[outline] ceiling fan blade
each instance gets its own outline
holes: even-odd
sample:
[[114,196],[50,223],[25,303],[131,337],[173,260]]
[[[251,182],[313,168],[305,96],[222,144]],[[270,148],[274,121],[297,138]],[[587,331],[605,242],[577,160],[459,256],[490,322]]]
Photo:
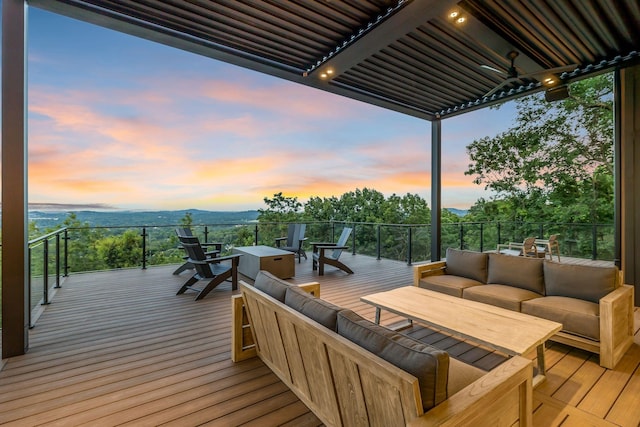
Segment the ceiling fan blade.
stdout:
[[490,66],[486,65],[482,64],[484,65],[480,65],[480,67],[493,72],[503,75],[507,75],[507,73],[506,72]]
[[513,78],[508,78],[484,95],[482,96],[487,97],[489,97],[498,91],[503,87],[508,84],[513,82],[514,81],[519,80],[519,78],[511,77]]
[[575,70],[578,66],[577,64],[570,64],[570,65],[552,68],[529,73],[518,76],[521,78],[526,78],[538,76],[542,75],[555,74],[571,71]]

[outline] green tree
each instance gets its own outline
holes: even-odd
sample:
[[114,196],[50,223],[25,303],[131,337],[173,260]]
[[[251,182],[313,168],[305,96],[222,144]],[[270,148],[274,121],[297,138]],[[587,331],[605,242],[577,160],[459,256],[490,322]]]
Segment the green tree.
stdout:
[[141,266],[142,256],[142,252],[141,237],[133,230],[128,230],[119,235],[106,237],[96,242],[96,247],[98,255],[105,263],[110,268],[120,268],[137,266]]
[[[612,220],[613,210],[612,201],[613,129],[613,78],[610,73],[574,83],[570,87],[570,97],[560,102],[549,103],[539,94],[515,101],[518,114],[514,127],[492,138],[486,137],[474,141],[466,148],[471,161],[465,174],[473,176],[473,182],[497,193],[496,200],[505,200],[509,209],[502,211],[509,214],[511,220],[536,221],[557,221],[561,219],[586,220],[590,222],[608,222]],[[479,201],[483,210],[487,208],[486,201]]]

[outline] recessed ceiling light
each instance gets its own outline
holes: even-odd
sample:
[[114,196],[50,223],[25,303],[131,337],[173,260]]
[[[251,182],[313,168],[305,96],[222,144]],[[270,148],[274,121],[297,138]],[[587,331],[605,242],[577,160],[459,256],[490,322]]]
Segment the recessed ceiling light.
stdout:
[[328,77],[327,73],[321,73],[320,76],[321,78],[326,79]]
[[328,75],[332,75],[334,72],[334,70],[332,69],[327,69],[326,74]]
[[456,22],[458,24],[463,24],[466,20],[466,18],[462,16],[458,18],[457,17]]
[[451,13],[450,11],[449,17],[452,19],[454,19],[459,16],[459,11],[452,11]]

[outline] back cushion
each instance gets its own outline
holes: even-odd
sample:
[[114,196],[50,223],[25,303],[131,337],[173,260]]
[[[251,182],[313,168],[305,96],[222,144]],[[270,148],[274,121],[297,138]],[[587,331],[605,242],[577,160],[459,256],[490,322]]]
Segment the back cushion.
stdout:
[[435,348],[371,322],[363,318],[350,310],[343,310],[338,313],[338,333],[358,345],[418,378],[423,407],[426,412],[447,398],[447,387],[449,364],[449,355],[444,351]]
[[486,253],[462,250],[448,248],[446,252],[446,273],[450,275],[454,275],[476,280],[482,283],[487,283],[487,265],[488,257]]
[[253,286],[281,302],[284,302],[286,289],[290,287],[290,284],[276,277],[272,274],[266,271],[260,270],[257,275]]
[[301,313],[315,321],[336,332],[337,314],[342,308],[312,295],[308,293],[296,286],[289,286],[286,291],[284,301],[286,305]]
[[543,259],[531,258],[520,256],[512,256],[493,253],[489,255],[489,263],[487,283],[494,284],[499,284],[517,287],[535,292],[544,296],[545,283],[543,273]]
[[544,270],[546,294],[554,296],[562,296],[576,298],[591,302],[598,303],[600,299],[615,289],[618,271],[617,267],[599,267],[563,264],[547,261],[544,264]]

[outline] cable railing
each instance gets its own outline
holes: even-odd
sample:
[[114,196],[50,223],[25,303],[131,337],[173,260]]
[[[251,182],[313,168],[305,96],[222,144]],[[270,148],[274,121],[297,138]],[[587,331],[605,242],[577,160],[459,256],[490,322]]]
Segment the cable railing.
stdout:
[[[185,253],[179,247],[174,225],[124,226],[66,227],[29,241],[29,288],[32,313],[31,326],[36,322],[39,307],[49,304],[53,293],[61,286],[61,278],[73,273],[129,268],[139,268],[180,263]],[[596,260],[614,260],[614,226],[610,224],[538,223],[503,222],[459,222],[442,224],[441,237],[441,258],[449,247],[481,251],[495,249],[498,243],[521,242],[527,237],[547,238],[552,234],[560,235],[561,255]],[[329,221],[306,221],[307,251],[312,241],[334,241],[345,226],[353,228],[349,242],[351,253],[405,262],[409,264],[431,260],[431,224],[399,224]],[[287,223],[269,222],[202,224],[190,225],[194,233],[204,242],[222,242],[223,254],[231,253],[233,247],[259,245],[275,246],[275,239],[287,235]]]

